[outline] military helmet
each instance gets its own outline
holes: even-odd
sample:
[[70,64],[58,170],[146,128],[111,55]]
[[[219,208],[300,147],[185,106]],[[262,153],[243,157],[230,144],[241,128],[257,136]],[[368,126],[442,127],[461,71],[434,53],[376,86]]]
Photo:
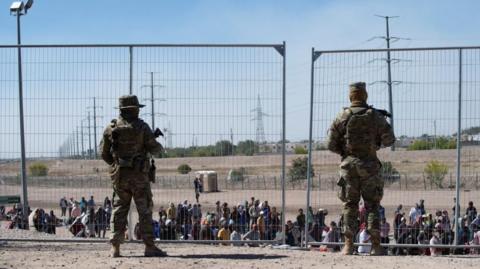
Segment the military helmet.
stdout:
[[146,106],[144,105],[139,103],[137,96],[133,95],[125,95],[120,97],[119,98],[119,104],[118,108],[120,109],[129,108],[138,107],[140,108]]

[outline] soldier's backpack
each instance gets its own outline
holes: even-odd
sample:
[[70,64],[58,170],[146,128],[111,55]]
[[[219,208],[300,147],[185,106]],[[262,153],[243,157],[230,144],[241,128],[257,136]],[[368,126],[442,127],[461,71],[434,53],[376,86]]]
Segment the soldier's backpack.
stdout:
[[352,108],[347,108],[350,114],[349,118],[347,119],[345,127],[346,131],[345,136],[345,147],[347,154],[360,157],[368,155],[376,151],[376,137],[377,131],[375,110],[370,107],[354,107]]
[[121,120],[119,121],[112,121],[112,152],[116,159],[118,160],[120,167],[133,167],[133,162],[135,158],[139,156],[144,155],[144,145],[143,136],[137,127],[136,122],[130,123]]

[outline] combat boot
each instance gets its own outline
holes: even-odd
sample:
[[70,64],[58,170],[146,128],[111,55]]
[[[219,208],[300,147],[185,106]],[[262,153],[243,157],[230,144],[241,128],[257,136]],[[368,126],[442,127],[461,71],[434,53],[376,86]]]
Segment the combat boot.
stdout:
[[111,249],[111,257],[114,258],[121,257],[120,254],[120,245],[118,244],[112,244]]
[[342,254],[345,255],[353,255],[354,248],[353,243],[353,235],[349,232],[345,232],[344,238],[345,236],[345,242],[344,246],[342,250]]
[[381,246],[380,244],[381,240],[380,241],[380,236],[379,232],[371,232],[371,242],[372,246],[370,254],[372,256],[381,256],[385,255],[385,251],[384,250]]
[[152,243],[153,244],[147,244],[145,245],[145,249],[144,256],[147,257],[166,257],[167,255],[167,253],[158,248]]

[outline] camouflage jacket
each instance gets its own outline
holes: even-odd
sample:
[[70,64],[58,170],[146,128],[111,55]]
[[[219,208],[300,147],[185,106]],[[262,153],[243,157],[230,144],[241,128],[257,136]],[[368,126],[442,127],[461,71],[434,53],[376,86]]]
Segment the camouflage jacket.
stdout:
[[[148,153],[154,155],[152,154],[157,154],[163,151],[163,147],[160,143],[156,141],[156,137],[147,123],[140,119],[138,119],[130,123],[135,129],[138,133],[139,136],[143,136],[143,145],[140,146],[142,152],[141,153],[145,155]],[[116,125],[120,124],[125,120],[121,118],[114,120],[105,128],[102,139],[100,144],[100,148],[101,156],[104,161],[110,165],[116,162],[112,145],[113,143],[112,132]]]
[[393,130],[387,121],[385,115],[372,107],[364,106],[360,107],[356,106],[352,106],[344,109],[337,116],[331,125],[328,136],[327,146],[329,150],[342,156],[342,160],[348,156],[357,155],[355,152],[350,152],[347,148],[347,125],[353,114],[359,111],[365,111],[369,109],[372,115],[371,120],[368,124],[369,126],[369,131],[373,136],[371,145],[367,145],[370,149],[367,154],[363,154],[363,156],[376,158],[376,152],[381,146],[386,147],[391,146],[395,141]]

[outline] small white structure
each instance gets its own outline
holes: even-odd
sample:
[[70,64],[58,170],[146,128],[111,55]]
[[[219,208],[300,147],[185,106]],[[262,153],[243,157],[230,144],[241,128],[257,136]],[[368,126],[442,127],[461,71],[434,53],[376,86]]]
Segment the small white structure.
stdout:
[[196,177],[198,177],[200,181],[201,183],[202,181],[204,191],[209,192],[218,192],[218,179],[217,172],[213,171],[198,171],[196,172],[195,173]]

